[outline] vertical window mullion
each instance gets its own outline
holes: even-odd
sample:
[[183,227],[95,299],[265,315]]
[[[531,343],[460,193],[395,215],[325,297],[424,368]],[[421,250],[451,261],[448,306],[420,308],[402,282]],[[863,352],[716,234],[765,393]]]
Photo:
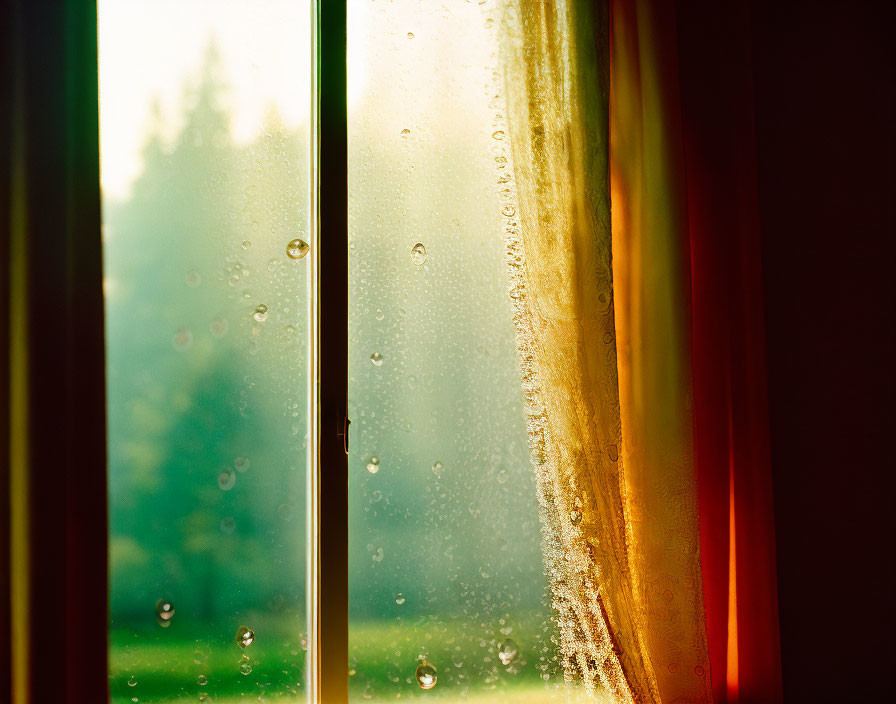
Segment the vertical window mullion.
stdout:
[[318,227],[315,234],[317,268],[315,320],[318,388],[316,394],[318,454],[316,491],[311,500],[317,502],[315,559],[317,603],[313,605],[318,639],[311,674],[314,701],[332,703],[347,702],[348,634],[348,423],[346,414],[348,343],[347,147],[346,58],[346,2],[337,0],[317,2],[315,31],[317,42],[314,56],[317,81],[313,102],[316,106],[314,127],[316,140],[311,165],[315,169],[312,222]]

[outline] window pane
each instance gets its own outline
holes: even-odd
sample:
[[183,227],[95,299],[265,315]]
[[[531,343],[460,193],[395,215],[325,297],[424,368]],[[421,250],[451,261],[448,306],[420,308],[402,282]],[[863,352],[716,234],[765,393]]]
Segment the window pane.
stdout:
[[310,287],[309,224],[310,8],[308,1],[102,0],[99,5],[101,129],[108,379],[110,546],[110,684],[113,701],[231,701],[243,696],[305,702],[306,562],[306,488],[308,467],[308,384]]
[[450,701],[521,702],[567,701],[579,695],[565,689],[554,643],[555,632],[543,563],[537,496],[529,454],[503,236],[507,160],[497,28],[499,15],[494,2],[422,3],[406,0],[383,3],[349,2],[350,418],[350,681],[351,701],[384,701],[417,696],[432,685],[430,696]]

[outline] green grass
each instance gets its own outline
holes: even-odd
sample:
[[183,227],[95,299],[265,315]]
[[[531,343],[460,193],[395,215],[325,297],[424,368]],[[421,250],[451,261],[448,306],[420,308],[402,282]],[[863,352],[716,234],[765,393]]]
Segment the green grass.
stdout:
[[[511,635],[519,646],[520,656],[506,668],[496,656],[496,641],[504,636],[467,623],[421,618],[414,620],[353,624],[350,647],[349,680],[351,702],[377,702],[401,700],[468,701],[478,704],[534,704],[538,702],[586,702],[582,692],[557,685],[563,674],[556,672],[549,632],[544,631],[543,619],[535,617],[517,622]],[[285,621],[267,618],[249,623],[256,630],[256,641],[244,651],[252,663],[252,672],[244,675],[238,670],[243,652],[233,639],[232,627],[191,629],[173,624],[171,628],[140,631],[113,629],[110,634],[110,689],[113,703],[129,704],[135,696],[139,702],[194,702],[205,691],[209,702],[228,703],[253,700],[303,702],[305,656],[300,633]],[[438,669],[438,683],[431,691],[420,690],[413,677],[421,653]],[[200,675],[208,679],[206,685],[199,685]],[[549,683],[541,677],[548,672]]]

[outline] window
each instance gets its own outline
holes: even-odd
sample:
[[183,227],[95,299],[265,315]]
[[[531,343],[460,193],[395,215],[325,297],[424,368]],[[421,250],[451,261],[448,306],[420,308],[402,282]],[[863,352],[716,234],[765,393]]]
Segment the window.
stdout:
[[309,161],[311,49],[309,3],[286,0],[259,2],[153,2],[105,0],[99,6],[102,183],[107,346],[110,536],[110,687],[113,701],[226,701],[240,696],[304,698],[307,690],[307,517],[310,442],[309,383],[311,286]]
[[349,3],[349,415],[352,421],[349,467],[350,521],[350,701],[394,701],[428,690],[446,701],[525,702],[568,701],[553,641],[555,633],[543,564],[537,498],[529,452],[504,242],[510,152],[505,125],[496,3],[453,3],[443,6],[412,2],[376,3],[361,0]]
[[[291,1],[146,3],[104,1],[100,5],[101,138],[108,375],[110,533],[110,680],[113,701],[228,701],[248,696],[302,702],[311,696],[314,608],[314,445],[313,404],[315,295],[324,316],[345,316],[324,289],[314,291],[312,205],[311,7]],[[496,3],[352,2],[348,2],[348,212],[349,623],[347,675],[350,701],[384,701],[424,695],[445,701],[518,702],[570,701],[579,691],[564,685],[542,556],[539,511],[530,461],[503,234],[513,202]]]

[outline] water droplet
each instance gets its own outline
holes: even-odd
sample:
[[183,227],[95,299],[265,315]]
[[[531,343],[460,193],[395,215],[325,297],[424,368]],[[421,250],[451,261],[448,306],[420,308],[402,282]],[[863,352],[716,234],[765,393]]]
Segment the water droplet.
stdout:
[[193,270],[186,275],[185,282],[188,287],[193,288],[198,288],[201,284],[201,275],[197,271]]
[[384,552],[382,547],[378,547],[372,557],[372,560],[377,563],[382,561],[384,558]]
[[513,217],[516,211],[513,206],[507,205],[502,209],[502,214],[507,217]]
[[250,248],[252,243],[248,240],[244,240],[241,244],[242,248],[246,250]]
[[241,294],[243,299],[247,300],[251,299],[251,293],[248,289],[244,289]]
[[498,473],[496,477],[497,481],[502,484],[506,483],[508,479],[508,475],[505,469],[501,469]]
[[173,604],[169,600],[161,599],[156,602],[156,612],[159,619],[166,622],[171,620],[173,617],[175,612]]
[[374,352],[370,357],[371,362],[374,366],[378,367],[382,366],[384,359],[382,354],[378,352]]
[[406,600],[403,594],[399,592],[396,596],[395,599],[395,603],[398,605],[402,605],[404,604]]
[[204,686],[207,684],[208,680],[206,676],[204,675],[199,675],[197,681],[200,686]]
[[193,343],[193,334],[188,328],[181,328],[177,330],[172,339],[172,343],[175,349],[179,351],[184,351],[190,349]]
[[704,674],[704,668],[699,665],[694,668],[695,675],[701,678]]
[[135,677],[131,676],[128,680],[127,682],[128,686],[133,687],[137,686],[137,681]]
[[413,263],[417,266],[421,266],[426,262],[427,256],[426,248],[423,244],[419,242],[413,246],[410,255]]
[[265,304],[259,304],[255,309],[253,313],[253,318],[258,322],[263,322],[267,319],[268,309]]
[[367,464],[367,471],[372,474],[376,474],[379,470],[380,466],[380,460],[376,456],[372,456]]
[[443,464],[439,461],[438,461],[433,464],[432,469],[433,473],[437,476],[440,476],[441,472],[443,468]]
[[217,480],[220,489],[226,491],[231,489],[235,485],[236,477],[235,473],[229,469],[224,469],[219,474]]
[[401,136],[406,139],[410,136],[411,132],[409,129],[406,128],[401,131]]
[[608,446],[607,450],[609,458],[614,462],[618,461],[618,447],[614,444]]
[[494,25],[494,20],[491,18],[487,18],[484,24],[485,28],[490,28]]
[[242,457],[236,457],[233,463],[235,468],[238,472],[243,473],[249,469],[251,464],[249,458],[240,456]]
[[225,318],[217,317],[210,323],[209,329],[210,333],[217,338],[221,338],[225,336],[229,329],[229,323]]
[[243,648],[247,647],[253,643],[255,638],[255,634],[253,630],[244,625],[238,628],[235,638],[238,644]]
[[382,310],[381,309],[377,309],[375,315],[376,320],[381,321],[384,319],[384,314]]
[[296,329],[293,325],[287,325],[285,329],[285,331],[288,335],[292,335],[295,333]]
[[423,659],[418,665],[415,672],[415,678],[421,689],[426,690],[432,689],[437,684],[437,669],[430,663]]
[[300,646],[303,651],[307,651],[309,642],[308,641],[307,635],[303,634],[302,634],[300,638]]
[[494,134],[492,135],[493,139],[498,140],[503,140],[505,134],[502,130],[498,130],[492,133]]
[[581,523],[583,517],[581,513],[577,510],[573,510],[570,514],[570,520],[575,527]]
[[301,259],[305,257],[311,247],[304,240],[297,238],[290,241],[287,245],[286,251],[288,256],[292,259]]
[[243,675],[249,675],[252,671],[252,666],[250,661],[247,656],[243,656],[240,661],[239,666],[239,672]]
[[415,35],[411,32],[408,32],[407,34],[407,38],[409,39],[413,39]]
[[510,664],[514,660],[518,653],[518,645],[510,638],[498,644],[498,656],[502,664],[506,666]]
[[225,534],[229,535],[233,533],[235,528],[235,521],[232,517],[228,517],[221,520],[221,529]]
[[208,692],[202,691],[201,693],[200,691],[198,698],[200,702],[204,702],[209,700],[209,696]]

